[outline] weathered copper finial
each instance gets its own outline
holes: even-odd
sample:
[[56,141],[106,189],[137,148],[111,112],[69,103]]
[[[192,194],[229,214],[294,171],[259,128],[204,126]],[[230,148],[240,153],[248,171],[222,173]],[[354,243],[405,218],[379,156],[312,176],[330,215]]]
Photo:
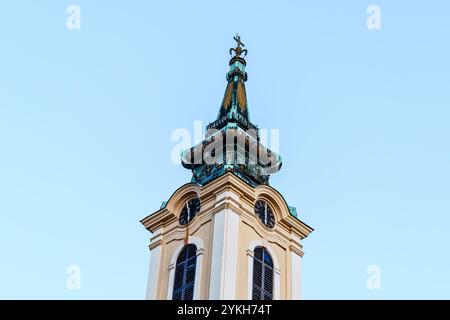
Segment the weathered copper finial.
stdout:
[[241,48],[246,46],[241,42],[241,38],[237,33],[235,37],[232,38],[237,42],[237,44],[236,48],[231,48],[229,52],[230,54],[231,55],[233,51],[235,52],[235,56],[233,57],[239,58],[241,54],[244,54],[245,57],[247,53],[247,49],[243,49]]

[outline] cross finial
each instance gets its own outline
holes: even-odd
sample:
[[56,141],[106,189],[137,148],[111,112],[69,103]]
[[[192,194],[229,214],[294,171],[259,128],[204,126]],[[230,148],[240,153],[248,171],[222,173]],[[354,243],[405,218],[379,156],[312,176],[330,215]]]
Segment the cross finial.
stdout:
[[237,43],[237,47],[245,47],[245,45],[241,42],[241,38],[237,33],[235,37],[234,38],[234,39]]
[[237,44],[236,48],[231,48],[230,51],[230,55],[234,50],[235,54],[235,57],[239,58],[241,55],[242,54],[246,55],[248,50],[244,49],[241,48],[246,46],[242,43],[241,38],[237,33],[233,38],[237,43]]

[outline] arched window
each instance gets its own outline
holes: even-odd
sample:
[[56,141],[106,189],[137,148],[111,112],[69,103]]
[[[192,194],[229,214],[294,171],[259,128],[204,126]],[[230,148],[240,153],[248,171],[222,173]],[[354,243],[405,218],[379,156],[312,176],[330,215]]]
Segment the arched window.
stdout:
[[189,244],[184,247],[178,256],[176,264],[172,300],[193,300],[194,289],[196,268],[197,257],[196,253],[198,248],[193,244]]
[[272,258],[266,248],[259,246],[254,249],[253,266],[253,277],[252,300],[272,300],[273,298],[274,269]]

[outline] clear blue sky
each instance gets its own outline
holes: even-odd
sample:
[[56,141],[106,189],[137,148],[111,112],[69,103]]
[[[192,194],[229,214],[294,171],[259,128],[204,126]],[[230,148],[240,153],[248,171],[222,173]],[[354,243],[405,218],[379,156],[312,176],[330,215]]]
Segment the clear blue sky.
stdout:
[[[190,172],[171,163],[171,133],[178,128],[193,129],[194,120],[214,121],[224,92],[229,48],[233,45],[232,36],[239,31],[249,52],[247,89],[252,121],[263,128],[280,128],[280,151],[284,161],[282,170],[270,181],[300,213],[300,218],[316,229],[304,243],[305,255],[303,261],[303,294],[306,299],[450,298],[450,187],[450,46],[449,1],[276,1],[200,1],[17,1],[2,2],[0,17],[0,298],[117,299],[142,299],[145,294],[148,265],[148,233],[138,221],[158,208],[178,187],[190,180]],[[379,5],[382,11],[382,30],[367,30],[367,7],[371,4]],[[70,265],[81,266],[81,290],[66,289],[66,268]],[[67,8],[72,3],[81,7],[81,30],[66,29]],[[368,290],[366,284],[368,265],[381,267],[381,290]]]

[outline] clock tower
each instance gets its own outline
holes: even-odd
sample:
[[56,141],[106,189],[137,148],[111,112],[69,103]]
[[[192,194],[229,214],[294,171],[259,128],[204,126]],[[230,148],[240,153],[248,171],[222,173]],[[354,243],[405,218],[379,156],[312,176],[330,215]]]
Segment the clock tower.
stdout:
[[197,299],[247,299],[252,300],[301,299],[301,263],[304,252],[301,241],[314,230],[299,219],[296,209],[288,205],[283,196],[269,184],[269,176],[281,169],[281,157],[261,144],[259,128],[250,122],[245,84],[247,78],[245,58],[247,51],[237,34],[235,48],[230,49],[231,58],[227,75],[227,84],[217,119],[208,125],[204,140],[181,155],[182,165],[193,172],[192,180],[175,191],[159,210],[143,219],[141,223],[152,235],[150,239],[150,263],[146,299],[188,300]]

